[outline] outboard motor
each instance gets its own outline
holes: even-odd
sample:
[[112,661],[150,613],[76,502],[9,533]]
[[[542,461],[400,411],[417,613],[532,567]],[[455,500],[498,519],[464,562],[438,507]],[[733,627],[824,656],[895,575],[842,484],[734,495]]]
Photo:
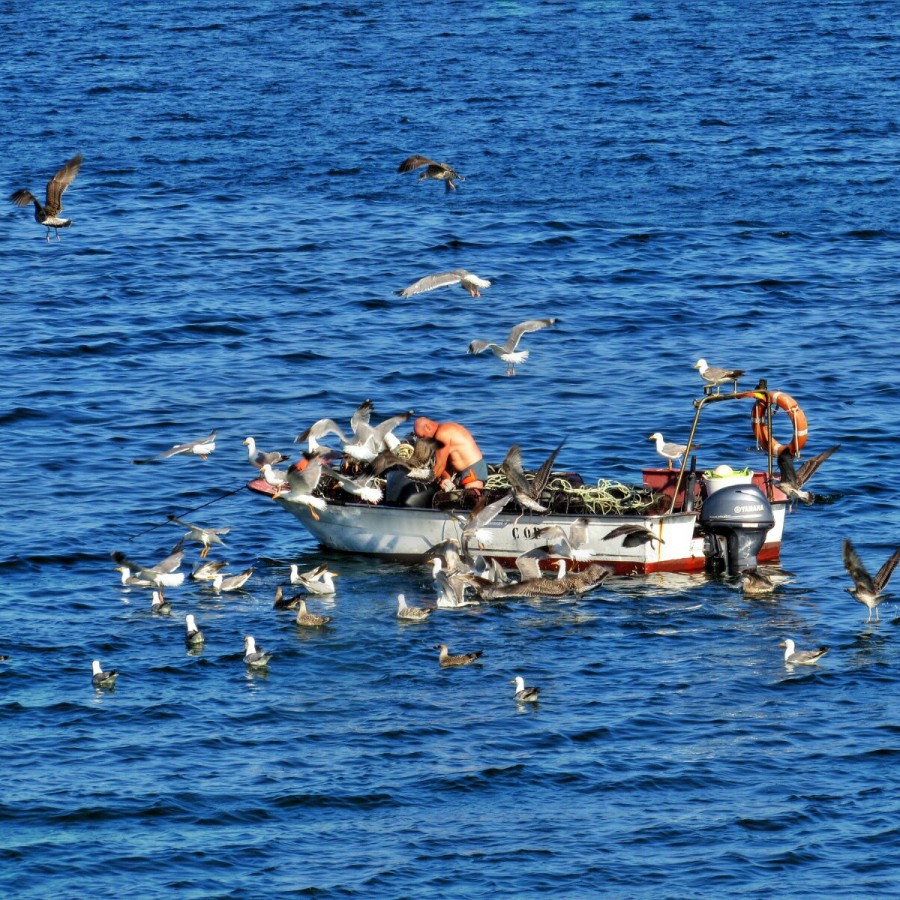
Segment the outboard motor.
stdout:
[[410,479],[406,471],[401,468],[390,469],[386,474],[385,505],[413,508],[430,508],[434,496],[438,489],[438,485],[434,482],[427,483]]
[[775,523],[774,513],[764,493],[754,484],[726,486],[706,497],[699,518],[701,527],[707,534],[710,547],[707,565],[717,573],[725,571],[731,576],[736,576],[744,569],[757,567],[757,555],[764,543],[766,535]]

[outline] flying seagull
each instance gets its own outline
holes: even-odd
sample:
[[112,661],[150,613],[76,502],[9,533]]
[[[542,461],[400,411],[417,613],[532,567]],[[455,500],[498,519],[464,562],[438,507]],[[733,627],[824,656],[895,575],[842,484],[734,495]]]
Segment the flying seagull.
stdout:
[[530,352],[526,350],[520,351],[516,350],[523,335],[551,326],[557,322],[556,317],[537,320],[530,320],[519,323],[512,328],[504,344],[500,345],[495,343],[482,340],[472,340],[467,351],[471,354],[478,354],[490,348],[494,355],[507,364],[506,374],[510,376],[515,375],[515,366],[526,361]]
[[698,369],[702,378],[706,383],[703,391],[707,394],[711,392],[712,387],[717,387],[717,394],[721,385],[728,382],[732,382],[735,392],[737,388],[737,379],[745,373],[745,370],[737,369],[730,369],[714,366],[710,366],[705,359],[701,358],[694,364],[694,368]]
[[542,506],[539,500],[550,479],[553,464],[563,445],[563,439],[544,461],[538,471],[534,474],[531,483],[526,477],[521,458],[521,451],[519,445],[515,444],[511,446],[500,466],[501,471],[507,478],[512,488],[516,500],[523,508],[542,513],[547,512],[547,507]]
[[64,164],[47,184],[45,202],[43,206],[31,192],[26,189],[17,190],[8,199],[21,208],[33,202],[35,209],[34,217],[37,223],[46,227],[46,239],[50,242],[50,229],[54,229],[59,241],[58,229],[71,226],[73,220],[59,217],[62,210],[62,195],[74,180],[82,164],[83,156],[79,153]]
[[211,544],[217,544],[225,546],[219,535],[230,533],[230,528],[205,528],[188,523],[172,514],[168,514],[167,519],[171,522],[179,525],[188,529],[185,538],[204,545],[199,557],[205,559],[210,549]]
[[217,432],[213,430],[207,437],[175,445],[170,449],[153,457],[133,460],[134,464],[145,464],[158,459],[165,459],[176,455],[185,454],[199,455],[204,461],[215,449],[215,440]]
[[425,156],[416,154],[407,158],[398,166],[397,173],[402,174],[411,172],[424,167],[424,171],[418,176],[418,181],[430,179],[445,181],[445,191],[456,190],[455,181],[464,182],[464,177],[459,175],[452,167],[447,164],[435,161]]
[[666,542],[650,529],[642,525],[635,523],[626,523],[612,529],[604,536],[604,540],[609,540],[618,537],[623,537],[623,546],[631,548],[646,543],[656,541],[658,545]]
[[884,563],[873,579],[863,564],[849,539],[844,539],[843,544],[843,558],[844,564],[854,583],[854,588],[847,588],[848,592],[869,609],[869,614],[866,623],[870,621],[874,610],[877,622],[879,619],[878,607],[883,600],[883,592],[900,560],[900,548],[896,549],[889,559]]
[[778,456],[778,463],[780,475],[779,487],[788,497],[799,500],[808,505],[814,503],[815,495],[810,491],[802,490],[805,484],[817,470],[821,464],[840,448],[839,444],[828,449],[807,460],[801,465],[799,470],[795,469],[793,459],[789,448],[785,448]]
[[491,282],[463,269],[434,274],[423,277],[402,290],[394,291],[398,295],[405,298],[445,286],[458,284],[473,297],[481,296],[480,291],[491,286]]

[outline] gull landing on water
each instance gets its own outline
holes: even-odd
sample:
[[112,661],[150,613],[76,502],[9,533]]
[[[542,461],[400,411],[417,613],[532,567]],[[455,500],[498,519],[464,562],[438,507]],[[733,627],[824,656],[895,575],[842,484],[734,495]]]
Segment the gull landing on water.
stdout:
[[500,345],[495,343],[481,340],[472,340],[467,351],[471,354],[479,354],[489,348],[494,355],[506,363],[506,375],[511,376],[515,375],[516,366],[526,361],[529,356],[529,350],[517,351],[519,343],[524,334],[530,333],[554,325],[559,319],[553,318],[525,321],[514,326],[511,330],[504,344]]
[[429,275],[420,279],[402,290],[394,291],[397,295],[406,298],[416,294],[433,290],[445,286],[458,284],[473,297],[481,297],[480,291],[491,286],[491,282],[463,269]]
[[416,154],[405,159],[398,167],[397,172],[401,174],[411,172],[424,167],[424,171],[418,176],[418,181],[430,179],[445,181],[445,191],[456,190],[454,180],[461,182],[465,180],[463,176],[459,175],[452,167],[444,163],[435,161],[425,156]]
[[33,202],[35,209],[34,217],[37,223],[46,227],[46,240],[50,242],[50,229],[54,229],[59,241],[59,228],[71,227],[72,220],[59,217],[62,210],[62,195],[75,178],[82,164],[83,156],[79,153],[64,164],[47,184],[45,201],[43,205],[26,189],[17,190],[8,199],[21,208]]
[[843,543],[843,562],[854,583],[854,588],[847,588],[848,592],[869,609],[869,613],[866,623],[870,621],[874,611],[877,622],[879,618],[878,607],[884,598],[883,593],[895,569],[900,561],[900,547],[895,551],[879,570],[874,578],[868,572],[849,539],[845,539]]

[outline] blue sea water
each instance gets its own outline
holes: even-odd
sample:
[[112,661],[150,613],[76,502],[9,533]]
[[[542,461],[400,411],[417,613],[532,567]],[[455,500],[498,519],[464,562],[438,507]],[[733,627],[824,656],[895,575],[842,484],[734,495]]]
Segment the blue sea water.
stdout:
[[[28,211],[6,205],[2,222],[0,616],[0,713],[0,895],[23,897],[242,897],[267,893],[327,897],[502,897],[897,896],[900,732],[898,605],[888,598],[876,623],[848,594],[840,542],[850,536],[873,573],[898,545],[898,78],[896,5],[889,2],[517,2],[461,3],[219,2],[107,4],[2,2],[3,192],[42,189],[59,164],[81,150],[85,165],[63,199],[74,224],[49,244]],[[841,444],[812,482],[821,500],[788,516],[781,562],[797,576],[770,602],[748,602],[730,582],[689,575],[615,579],[590,599],[440,610],[424,625],[397,624],[396,594],[426,605],[435,598],[427,568],[326,553],[281,509],[241,488],[251,472],[242,439],[293,452],[293,437],[322,415],[344,421],[368,397],[383,416],[403,410],[467,423],[492,462],[517,441],[532,466],[565,436],[559,463],[588,477],[634,481],[657,460],[647,434],[687,437],[700,355],[789,392],[810,417],[808,454]],[[231,529],[222,552],[231,572],[254,566],[247,593],[219,596],[193,583],[171,591],[172,617],[151,617],[147,591],[121,588],[109,552],[156,562],[180,536],[165,514]],[[292,562],[306,569],[323,560],[340,573],[331,628],[306,635],[271,603]],[[702,421],[700,466],[758,464],[746,407],[730,403]],[[465,354],[472,338],[501,339],[516,321],[547,315],[558,325],[527,337],[532,356],[511,379],[496,358]],[[392,293],[423,275],[463,266],[494,282],[478,299],[454,287],[404,300]],[[451,162],[466,178],[455,193],[395,170],[412,152]],[[212,456],[130,464],[217,428]],[[778,643],[832,647],[818,668],[786,670]],[[433,647],[485,650],[480,666],[442,672]],[[246,633],[275,654],[266,673],[248,673],[241,659]],[[537,707],[518,707],[509,680],[519,673],[543,689]],[[192,612],[208,638],[200,655],[185,652],[182,617]],[[91,688],[91,659],[122,673],[114,692]]]

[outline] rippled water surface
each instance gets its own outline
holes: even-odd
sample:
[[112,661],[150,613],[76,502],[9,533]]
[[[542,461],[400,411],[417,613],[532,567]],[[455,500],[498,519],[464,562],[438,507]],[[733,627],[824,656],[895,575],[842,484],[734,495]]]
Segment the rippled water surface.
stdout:
[[[0,716],[4,773],[0,809],[0,893],[25,897],[226,896],[277,893],[323,896],[897,896],[900,717],[899,606],[889,597],[876,624],[849,595],[839,547],[847,535],[874,572],[898,544],[898,87],[896,6],[890,2],[722,3],[301,3],[79,4],[52,1],[3,4],[3,192],[42,188],[61,163],[81,150],[85,162],[64,203],[75,224],[49,244],[28,211],[6,204],[0,238],[2,264],[0,602]],[[240,488],[251,473],[242,439],[293,452],[293,437],[322,415],[345,422],[360,401],[467,423],[492,462],[517,441],[533,467],[565,436],[559,463],[588,477],[634,481],[657,460],[648,433],[687,438],[700,355],[791,393],[810,417],[808,454],[841,444],[813,481],[821,500],[788,516],[781,562],[797,576],[769,602],[747,601],[731,582],[688,575],[614,579],[591,598],[440,610],[425,624],[397,624],[395,596],[434,603],[427,567],[327,554],[277,506]],[[166,513],[231,530],[223,551],[231,572],[254,566],[247,592],[220,596],[193,583],[170,591],[172,617],[151,616],[147,591],[119,586],[110,551],[156,562],[180,536]],[[335,617],[331,628],[305,634],[271,604],[291,565],[324,561],[340,573],[336,598],[309,604]],[[745,408],[733,403],[702,422],[700,466],[759,464]],[[516,322],[547,315],[558,325],[527,337],[532,356],[511,379],[494,357],[465,354],[472,338],[501,339]],[[479,299],[453,287],[403,300],[392,293],[425,274],[463,266],[494,282]],[[449,161],[466,177],[455,193],[395,170],[413,152]],[[216,428],[215,454],[136,467],[131,462]],[[818,668],[786,670],[778,643],[832,647]],[[485,650],[478,666],[440,671],[433,646]],[[250,674],[241,661],[245,633],[274,653],[268,671]],[[543,689],[537,706],[517,706],[508,680],[519,674]],[[184,614],[193,612],[208,638],[202,653],[185,652]],[[114,692],[91,688],[93,658],[121,673]]]

